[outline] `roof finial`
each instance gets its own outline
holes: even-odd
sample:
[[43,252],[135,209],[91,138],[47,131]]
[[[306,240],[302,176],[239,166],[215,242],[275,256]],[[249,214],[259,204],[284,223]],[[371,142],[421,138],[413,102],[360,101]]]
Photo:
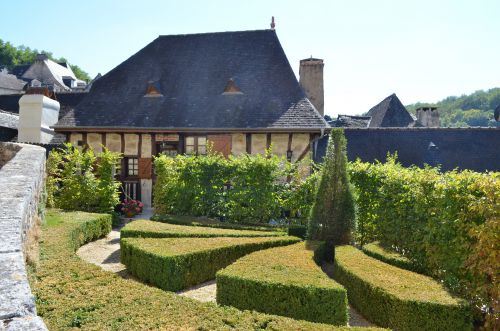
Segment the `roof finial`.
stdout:
[[276,29],[275,28],[275,23],[274,16],[272,16],[271,24],[270,25],[272,30]]

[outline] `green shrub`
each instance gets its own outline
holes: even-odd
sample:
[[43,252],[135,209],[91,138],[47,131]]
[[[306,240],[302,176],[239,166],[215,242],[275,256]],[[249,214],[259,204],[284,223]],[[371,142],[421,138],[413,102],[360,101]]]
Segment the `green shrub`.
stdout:
[[204,217],[199,217],[180,215],[155,215],[150,219],[157,222],[162,222],[172,224],[191,226],[208,227],[226,229],[244,230],[284,232],[286,228],[267,224],[251,223],[243,223],[239,224],[226,222],[222,222],[215,219]]
[[349,301],[364,316],[378,325],[384,326],[399,330],[472,330],[472,315],[468,306],[464,301],[452,297],[441,284],[428,277],[389,265],[368,256],[359,250],[351,246],[340,246],[336,248],[334,274],[335,279],[345,286],[347,290]]
[[77,257],[74,251],[78,244],[71,241],[70,234],[83,223],[93,220],[88,214],[79,212],[64,212],[49,210],[47,214],[46,223],[42,228],[41,239],[41,259],[38,268],[29,270],[30,286],[36,298],[37,313],[41,316],[50,330],[74,330],[76,326],[85,330],[190,330],[225,330],[229,329],[246,330],[326,330],[361,331],[380,330],[376,328],[344,328],[295,320],[288,318],[252,312],[245,312],[229,307],[219,307],[213,304],[199,302],[131,280],[122,278],[95,265],[86,262]]
[[367,255],[397,267],[411,271],[422,272],[419,268],[414,265],[409,259],[399,253],[392,250],[384,247],[378,242],[375,242],[364,245],[361,250]]
[[292,317],[297,319],[341,325],[345,325],[348,319],[346,290],[342,286],[326,276],[321,269],[313,260],[314,250],[317,246],[302,242],[294,245],[270,249],[253,253],[240,259],[235,263],[217,273],[217,303],[224,305],[230,305],[240,309],[251,310]]
[[307,234],[307,227],[303,225],[290,225],[288,228],[288,235],[290,236],[294,236],[298,237],[302,239],[305,239]]
[[[355,219],[354,200],[351,190],[347,170],[346,140],[342,129],[332,129],[330,136],[327,153],[325,158],[314,204],[311,210],[311,215],[308,227],[308,239],[324,241],[327,247],[327,251],[333,251],[333,246],[347,244],[351,242]],[[326,254],[325,259],[331,259],[331,254]]]
[[52,207],[56,207],[66,210],[79,210],[91,212],[111,213],[116,205],[119,203],[119,190],[120,184],[115,178],[115,170],[119,164],[121,154],[111,152],[104,147],[98,159],[91,148],[82,151],[68,143],[63,149],[51,150],[47,163],[47,169],[48,177],[47,179],[48,205]]
[[217,228],[190,226],[187,226],[144,220],[138,220],[127,224],[126,226],[121,229],[121,238],[132,237],[155,238],[195,237],[272,237],[285,235],[285,232],[258,231],[246,230],[240,230]]
[[[500,263],[486,263],[490,272],[480,267],[482,271],[478,273],[477,264],[468,262],[482,260],[486,257],[498,255],[498,248],[494,245],[481,245],[481,233],[489,233],[498,235],[494,220],[500,218],[500,173],[477,173],[470,171],[455,171],[440,173],[438,169],[427,167],[422,169],[415,167],[406,168],[397,163],[395,157],[389,157],[386,163],[369,164],[358,161],[350,165],[350,175],[356,189],[358,212],[358,242],[363,243],[376,240],[386,247],[390,247],[407,257],[417,269],[442,281],[449,289],[470,301],[475,311],[476,320],[480,323],[484,315],[488,321],[500,321],[500,309],[495,288],[500,288],[499,277],[485,276],[499,271]],[[499,261],[498,257],[491,260]]]
[[172,291],[178,291],[214,278],[217,271],[232,263],[242,256],[254,251],[277,246],[286,245],[297,242],[298,238],[281,236],[283,237],[249,238],[229,238],[225,237],[205,238],[122,238],[120,242],[122,263],[126,265],[128,271],[143,281],[153,284],[165,290]]
[[273,155],[269,149],[265,155],[251,155],[231,156],[228,160],[219,154],[210,152],[205,156],[191,156],[181,155],[171,158],[163,155],[155,158],[154,162],[156,178],[154,189],[154,204],[156,213],[160,215],[187,215],[216,217],[228,220],[235,223],[267,223],[271,220],[281,218],[287,213],[296,218],[304,218],[308,213],[312,200],[316,180],[316,176],[306,178],[311,165],[304,162],[297,165],[292,165],[283,158]]

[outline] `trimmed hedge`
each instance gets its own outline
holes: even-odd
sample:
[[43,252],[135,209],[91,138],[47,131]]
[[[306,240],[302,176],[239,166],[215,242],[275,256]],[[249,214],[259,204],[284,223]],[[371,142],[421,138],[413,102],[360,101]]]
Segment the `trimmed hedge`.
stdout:
[[253,253],[240,259],[235,263],[217,273],[217,300],[219,304],[233,306],[240,309],[251,310],[292,317],[298,319],[340,325],[344,325],[348,322],[347,292],[341,285],[329,278],[313,260],[314,252],[318,247],[318,243],[310,244],[302,242],[294,245],[270,249]]
[[368,256],[359,250],[351,246],[340,246],[336,248],[334,278],[347,288],[349,301],[357,309],[369,320],[379,325],[401,330],[472,330],[472,315],[469,307],[464,301],[452,297],[441,284],[428,277],[389,265]]
[[378,242],[375,242],[364,245],[361,250],[367,255],[394,266],[411,271],[423,273],[423,271],[412,263],[408,258],[396,252],[386,248]]
[[156,215],[150,219],[154,221],[167,223],[172,224],[192,226],[207,227],[227,229],[244,230],[284,232],[287,230],[282,227],[266,224],[254,224],[250,223],[246,224],[241,224],[225,222],[222,222],[212,218],[203,217],[199,217],[179,215]]
[[121,249],[121,262],[127,266],[128,271],[143,281],[153,284],[165,290],[172,291],[178,291],[214,278],[217,271],[227,266],[246,254],[266,248],[296,243],[300,239],[293,237],[283,236],[279,237],[245,238],[229,238],[225,237],[205,238],[124,238],[120,241]]
[[130,223],[121,229],[121,238],[137,237],[148,238],[170,238],[193,237],[203,237],[207,238],[212,237],[268,237],[285,236],[284,232],[257,231],[211,228],[192,226],[187,226],[144,220],[138,220]]
[[225,330],[229,329],[246,330],[327,330],[358,331],[381,330],[377,328],[348,328],[307,322],[253,312],[245,312],[229,307],[221,307],[208,303],[203,303],[170,293],[132,280],[124,279],[112,273],[104,271],[98,266],[84,262],[75,255],[74,248],[78,246],[72,233],[83,232],[83,238],[95,237],[82,229],[89,228],[88,222],[95,222],[94,214],[75,212],[66,213],[48,209],[46,223],[42,228],[40,248],[42,257],[38,269],[28,269],[30,285],[36,297],[37,311],[50,330],[74,330],[78,328],[88,330],[172,330],[176,329],[193,330]]
[[307,227],[303,225],[290,225],[288,228],[288,235],[292,236],[296,236],[300,238],[305,239],[307,234]]

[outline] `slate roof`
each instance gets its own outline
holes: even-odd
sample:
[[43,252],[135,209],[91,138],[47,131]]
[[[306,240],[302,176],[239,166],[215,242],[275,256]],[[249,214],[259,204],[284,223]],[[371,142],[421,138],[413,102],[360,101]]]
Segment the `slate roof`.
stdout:
[[[59,119],[60,119],[80,103],[87,94],[87,92],[67,92],[63,93],[56,93],[55,96],[56,100],[60,103]],[[13,113],[18,114],[19,112],[19,99],[25,94],[11,94],[7,95],[0,95],[0,109]]]
[[371,118],[370,116],[362,116],[342,115],[338,115],[338,117],[336,120],[332,120],[332,121],[328,123],[333,127],[368,127],[370,122]]
[[4,111],[0,109],[0,127],[5,128],[13,129],[17,130],[18,125],[19,121],[19,115],[17,114],[12,113]]
[[368,127],[407,127],[415,125],[415,121],[396,95],[397,94],[392,94],[375,106],[368,111],[367,115],[371,117],[371,120]]
[[[80,127],[113,128],[205,129],[261,129],[268,128],[317,130],[330,127],[306,97],[295,76],[274,30],[249,31],[161,36],[112,70],[94,83],[87,97],[73,110],[57,123],[56,129]],[[147,87],[151,84],[158,87],[162,96],[144,97]],[[223,93],[231,77],[242,93]]]
[[26,83],[25,81],[18,79],[15,75],[11,74],[4,70],[0,70],[0,88],[3,88],[16,91],[22,91]]

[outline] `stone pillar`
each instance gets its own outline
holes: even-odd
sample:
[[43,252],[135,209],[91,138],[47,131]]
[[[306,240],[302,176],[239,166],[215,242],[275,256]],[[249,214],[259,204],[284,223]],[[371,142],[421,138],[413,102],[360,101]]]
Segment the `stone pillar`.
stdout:
[[60,103],[41,94],[24,94],[19,101],[19,113],[18,136],[18,142],[45,143],[49,143],[54,135],[54,130],[49,127],[57,124],[59,113]]
[[150,179],[142,179],[140,180],[141,190],[141,201],[144,205],[144,208],[151,208],[152,204],[152,180]]
[[301,60],[300,63],[299,75],[300,77],[300,84],[308,98],[314,106],[323,117],[324,113],[324,94],[323,71],[324,64],[322,59],[318,59],[310,57],[312,58]]

